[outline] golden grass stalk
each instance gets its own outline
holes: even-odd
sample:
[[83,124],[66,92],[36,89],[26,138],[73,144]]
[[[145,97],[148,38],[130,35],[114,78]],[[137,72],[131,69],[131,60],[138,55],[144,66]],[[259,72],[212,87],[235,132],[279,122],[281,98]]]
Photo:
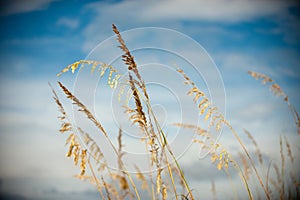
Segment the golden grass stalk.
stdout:
[[82,136],[83,140],[83,141],[88,148],[91,155],[96,161],[99,166],[98,167],[98,171],[101,171],[107,168],[107,161],[106,161],[103,153],[100,148],[97,144],[90,136],[90,135],[85,132],[79,127],[77,127],[77,128]]
[[251,173],[251,167],[250,167],[248,162],[245,157],[240,151],[239,154],[238,154],[242,162],[242,167],[243,165],[244,171],[243,169],[245,176],[246,180],[249,181]]
[[101,179],[103,183],[105,190],[107,199],[110,200],[111,200],[109,189],[108,187],[110,186],[105,182],[105,181],[102,175],[101,178]]
[[[160,139],[163,147],[167,147],[166,148],[168,152],[171,156],[179,172],[180,177],[182,180],[186,189],[187,189],[189,195],[192,200],[194,200],[194,198],[192,192],[184,175],[183,171],[172,150],[168,143],[166,136],[162,130],[154,114],[150,104],[151,103],[147,102],[149,110],[152,115],[156,125],[159,132]],[[172,185],[174,190],[176,199],[178,198],[176,187],[174,181],[171,166],[168,164],[167,157],[166,155],[165,157],[167,164],[169,174],[172,181]]]
[[256,149],[256,154],[259,159],[259,162],[262,166],[263,164],[263,159],[262,154],[258,145],[256,141],[250,132],[245,129],[243,129],[246,134],[248,137],[252,142]]
[[80,175],[84,175],[86,170],[86,162],[87,150],[85,149],[83,150],[81,150],[81,161],[80,165],[81,171]]
[[167,193],[167,188],[165,184],[162,184],[162,192],[161,190],[162,196],[162,200],[166,200],[168,196]]
[[290,178],[292,182],[295,189],[296,194],[294,195],[297,197],[299,197],[299,187],[300,185],[298,181],[297,183],[297,179],[294,173],[290,172]]
[[100,77],[103,77],[107,70],[108,72],[109,73],[107,83],[111,88],[116,88],[118,81],[121,76],[115,68],[110,65],[97,61],[91,60],[80,60],[71,64],[64,68],[61,72],[57,74],[57,76],[61,76],[62,74],[68,72],[70,69],[73,74],[75,73],[75,72],[79,67],[82,68],[86,65],[92,65],[91,68],[91,73],[94,73],[95,71],[95,70],[99,73]]
[[280,138],[280,148],[281,164],[281,186],[280,195],[280,199],[284,199],[285,195],[285,176],[284,178],[285,174],[284,176],[285,166],[285,159],[283,151],[283,143],[281,135]]
[[242,142],[238,135],[235,131],[231,125],[227,124],[227,128],[228,126],[229,128],[242,147],[242,148],[247,156],[251,164],[252,168],[253,168],[258,179],[260,184],[264,191],[267,199],[270,200],[270,196],[264,184],[263,183],[262,179],[258,172],[252,159],[245,146]]
[[139,168],[138,169],[137,165],[134,166],[137,173],[136,174],[136,178],[142,181],[142,185],[141,188],[149,191],[147,192],[150,194],[151,194],[148,182],[147,182],[146,178]]
[[288,97],[282,89],[278,84],[274,82],[274,80],[264,74],[258,73],[259,72],[248,71],[249,74],[257,80],[262,79],[262,84],[270,83],[271,84],[269,87],[272,92],[277,96],[282,96],[284,100],[287,104],[289,109],[292,114],[294,121],[294,122],[296,125],[296,127],[298,135],[300,135],[300,117],[297,111],[294,107],[290,102]]
[[273,167],[275,171],[277,179],[277,181],[280,185],[282,181],[282,177],[281,177],[279,168],[277,164],[274,164]]
[[[106,169],[110,177],[115,178],[119,181],[119,185],[122,185],[121,182],[124,183],[124,182],[121,177],[122,176],[117,176],[113,173],[111,171],[107,164],[107,162],[103,153],[100,148],[97,144],[90,136],[90,135],[85,132],[79,127],[78,128],[78,129],[80,133],[83,137],[83,141],[89,150],[90,156],[91,156],[96,160],[96,164],[98,172],[102,172]],[[98,181],[99,183],[99,181],[96,177],[93,169],[91,166],[89,158],[88,161],[90,165],[90,169],[92,173],[93,177],[95,177],[96,182],[98,187],[99,192],[101,193],[102,191],[97,182]],[[113,191],[110,193],[116,195],[116,198],[119,199],[119,194],[117,191]],[[110,186],[108,189],[113,190],[115,187],[112,182]],[[128,193],[124,193],[126,194],[130,194],[129,191]],[[121,161],[120,164],[122,163]]]
[[[151,133],[150,135],[148,129],[147,124],[147,119],[145,113],[144,113],[141,101],[141,97],[139,94],[138,88],[143,89],[142,90],[144,95],[146,99],[146,101],[149,101],[149,97],[147,93],[145,84],[140,74],[139,74],[137,66],[134,60],[134,58],[131,54],[124,41],[119,31],[115,25],[113,24],[112,26],[113,30],[117,36],[117,39],[120,44],[120,48],[124,53],[122,57],[124,62],[128,67],[129,75],[129,83],[131,88],[132,94],[134,98],[136,107],[137,108],[133,109],[126,107],[126,112],[130,114],[131,114],[130,118],[133,122],[134,123],[138,123],[139,127],[145,132],[150,142],[149,141],[151,156],[151,162],[152,164],[156,163],[158,169],[160,168],[158,162],[158,154],[157,156],[158,148],[156,142],[156,136],[153,131],[152,126],[151,118],[149,115],[149,124],[152,135]],[[130,72],[133,72],[137,78],[137,80],[134,79]],[[148,115],[149,113],[149,107],[148,109]],[[136,84],[138,87],[137,89]]]
[[266,187],[270,195],[271,195],[271,190],[269,188],[269,179],[270,171],[272,164],[272,160],[271,160],[268,165],[267,173],[266,178]]
[[[58,82],[59,85],[65,94],[67,98],[71,99],[73,103],[79,107],[79,111],[84,113],[90,121],[92,121],[96,127],[100,130],[107,139],[117,156],[118,154],[118,152],[116,148],[112,142],[109,138],[105,130],[101,124],[94,116],[84,104],[76,97],[60,82]],[[127,171],[126,170],[124,166],[123,164],[123,168],[124,172],[128,177],[135,191],[136,195],[137,198],[140,199],[140,197],[137,190],[134,182],[130,176],[130,174],[125,172]],[[85,172],[85,166],[86,162],[84,158],[81,164],[81,168],[82,172]],[[83,158],[87,157],[84,155],[80,157]],[[73,150],[73,146],[69,148],[71,149],[72,148]],[[83,150],[82,152],[84,154],[85,154]]]
[[102,187],[100,183],[100,182],[96,176],[91,163],[90,162],[90,156],[88,159],[88,165],[92,174],[93,178],[92,180],[94,180],[96,184],[97,188],[97,189],[99,192],[102,199],[105,199],[104,195],[102,191]]
[[107,137],[107,133],[106,132],[101,124],[94,116],[84,104],[76,97],[60,82],[58,82],[59,85],[63,91],[66,95],[66,97],[72,100],[74,104],[78,106],[79,107],[79,111],[83,112],[88,118],[89,119],[94,123],[97,128],[99,128],[104,135],[106,137]]
[[[176,199],[178,199],[176,184],[175,183],[171,165],[168,160],[167,154],[166,154],[165,150],[166,148],[169,154],[170,154],[178,169],[181,181],[182,180],[183,181],[186,188],[190,193],[191,199],[193,199],[194,198],[188,185],[182,170],[180,166],[169,145],[165,135],[161,128],[159,123],[153,111],[149,102],[149,100],[147,103],[148,113],[152,115],[153,119],[159,134],[159,142],[161,146],[161,157],[162,159],[164,155],[165,163],[167,166],[168,172],[171,180],[172,186],[175,196]],[[151,131],[153,131],[151,135],[152,138],[157,138],[157,137],[154,132],[152,125],[151,127]],[[158,167],[159,170],[160,168],[160,166],[156,166]]]
[[126,178],[126,174],[124,173],[123,172],[124,165],[122,161],[123,157],[125,153],[124,154],[122,147],[123,149],[122,138],[122,131],[123,130],[119,129],[118,138],[118,174],[114,177],[117,178],[119,181],[119,186],[123,192],[124,191],[126,192],[122,195],[122,199],[126,199],[125,198],[129,193],[130,195],[130,188]]
[[239,165],[231,156],[228,152],[221,144],[217,143],[215,138],[206,130],[202,129],[199,127],[195,125],[189,124],[184,124],[176,123],[175,126],[177,126],[181,127],[195,130],[197,135],[203,137],[204,137],[208,140],[209,146],[203,141],[202,140],[197,138],[192,141],[200,144],[202,148],[212,149],[211,150],[210,152],[209,152],[212,164],[216,163],[217,161],[217,169],[219,170],[223,170],[221,169],[227,170],[229,166],[229,163],[233,163],[232,164],[238,171],[244,184],[248,194],[249,198],[249,199],[253,199],[253,196],[251,192],[248,184],[247,179],[243,171]]
[[123,152],[122,147],[123,149],[122,138],[122,131],[123,130],[119,129],[118,138],[118,169],[120,173],[122,170],[123,165],[122,160],[123,157],[125,153]]
[[[90,179],[91,184],[92,183],[96,183],[99,193],[103,200],[104,196],[101,189],[101,186],[98,179],[95,175],[91,164],[88,158],[88,165],[94,177],[90,177],[85,175],[86,167],[87,150],[86,149],[82,149],[81,145],[80,145],[76,135],[74,134],[75,130],[75,129],[69,121],[70,121],[68,116],[65,110],[56,93],[50,84],[49,84],[52,90],[54,97],[53,97],[55,101],[58,106],[59,110],[62,115],[58,118],[62,121],[63,121],[60,131],[61,133],[70,132],[71,132],[68,137],[66,141],[66,145],[70,143],[69,149],[67,154],[67,158],[73,156],[74,158],[74,164],[77,165],[80,158],[81,158],[81,163],[80,165],[81,171],[80,175],[77,175],[78,178],[83,179]],[[66,128],[66,124],[68,124],[68,128]],[[83,132],[80,128],[78,129],[82,132]],[[84,135],[88,136],[88,133]]]
[[[79,140],[75,134],[74,135],[75,129],[73,126],[69,121],[69,119],[65,110],[57,95],[53,89],[50,84],[50,86],[54,95],[55,102],[56,102],[62,115],[62,116],[58,118],[63,122],[60,130],[63,133],[67,132],[71,132],[68,137],[66,141],[66,144],[70,144],[69,149],[67,155],[69,157],[73,156],[74,158],[74,164],[77,165],[80,158],[80,165],[81,173],[77,177],[81,179],[84,179],[88,177],[88,179],[92,182],[96,183],[99,192],[102,198],[103,198],[102,189],[101,191],[101,186],[97,178],[94,174],[91,163],[88,161],[89,168],[91,169],[93,176],[91,177],[85,176],[86,169],[87,163],[87,149],[83,149],[81,145],[79,144]],[[109,193],[106,194],[109,196]],[[79,128],[79,130],[83,131]],[[108,190],[108,186],[106,189]],[[65,125],[67,124],[68,126]],[[68,127],[70,128],[65,128]]]
[[136,107],[135,111],[136,114],[131,116],[132,119],[134,123],[138,123],[141,128],[143,129],[147,126],[147,122],[145,112],[144,114],[143,109],[141,101],[138,93],[134,83],[131,75],[129,75],[129,82],[131,86],[131,89],[133,93],[133,95],[135,102]]
[[79,144],[79,140],[75,134],[74,135],[75,129],[70,122],[69,118],[61,102],[58,97],[58,96],[50,84],[48,85],[52,88],[52,92],[54,96],[53,97],[59,109],[59,112],[63,115],[59,118],[62,123],[59,132],[64,133],[69,132],[69,135],[67,139],[66,144],[67,146],[69,143],[69,148],[67,153],[66,156],[69,157],[73,156],[73,161],[75,165],[77,165],[80,158],[81,160],[80,166],[81,170],[80,176],[81,175],[82,177],[85,173],[86,167],[86,149],[83,149],[81,145]]
[[[142,109],[141,101],[141,97],[139,95],[136,85],[143,91],[143,93],[148,111],[149,117],[148,115],[150,121],[153,116],[155,126],[156,126],[160,140],[158,140],[163,152],[165,147],[167,147],[167,150],[170,154],[176,165],[179,169],[181,177],[184,181],[186,187],[189,192],[192,200],[194,199],[187,183],[185,179],[182,171],[179,164],[167,142],[165,135],[162,130],[152,110],[149,98],[144,81],[139,73],[138,68],[134,60],[134,58],[131,54],[124,41],[117,27],[113,24],[112,26],[113,30],[117,36],[117,40],[118,40],[120,44],[119,48],[124,52],[123,57],[122,55],[124,63],[128,66],[129,76],[129,81],[133,95],[135,100],[136,108],[137,115],[133,115],[134,122],[137,122],[142,129],[147,135],[150,141],[151,151],[150,149],[152,155],[151,158],[156,165],[158,170],[160,169],[160,164],[158,163],[157,148],[154,141],[158,139],[152,129],[152,125],[150,125],[150,132],[148,129],[147,123],[146,116]],[[169,174],[172,181],[173,189],[176,195],[176,188],[173,177],[171,168],[166,160],[167,163]],[[137,78],[137,81],[133,78],[130,72],[133,72]],[[167,157],[165,153],[165,158],[167,161]],[[177,194],[176,197],[177,199]]]
[[294,155],[293,157],[291,146],[287,138],[288,137],[283,137],[285,138],[285,142],[287,150],[287,153],[289,154],[287,154],[290,159],[291,163],[294,163]]
[[[115,25],[113,24],[112,23],[112,28],[115,33],[117,36],[117,40],[119,41],[120,45],[119,47],[124,53],[122,57],[124,62],[128,67],[129,72],[131,71],[135,74],[138,79],[138,84],[139,82],[140,87],[143,91],[146,98],[147,99],[149,100],[149,97],[147,93],[145,84],[140,74],[139,74],[137,66],[134,60],[134,58],[131,54],[124,41],[119,31]],[[129,74],[130,76],[130,73]]]
[[183,70],[178,68],[177,71],[182,75],[185,80],[185,84],[189,85],[193,88],[186,94],[190,95],[194,95],[194,97],[196,103],[200,101],[200,103],[198,103],[198,107],[200,111],[200,115],[202,115],[208,110],[213,110],[213,115],[211,123],[213,126],[215,123],[215,127],[216,131],[220,131],[221,125],[223,124],[227,126],[237,140],[238,142],[241,146],[243,150],[250,162],[252,167],[253,168],[261,186],[263,189],[268,200],[270,199],[270,197],[263,182],[261,177],[258,172],[256,167],[246,147],[236,132],[233,128],[221,113],[214,107],[213,107],[208,99],[205,95],[196,85],[184,72]]

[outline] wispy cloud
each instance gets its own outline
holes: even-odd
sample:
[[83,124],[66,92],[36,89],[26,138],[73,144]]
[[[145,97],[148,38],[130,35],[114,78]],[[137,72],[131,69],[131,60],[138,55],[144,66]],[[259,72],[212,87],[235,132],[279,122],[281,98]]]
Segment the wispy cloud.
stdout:
[[230,22],[236,22],[249,21],[257,18],[281,14],[283,12],[290,6],[286,3],[281,1],[275,1],[270,4],[270,2],[265,0],[263,1],[255,1],[243,0],[245,1],[233,0],[229,1],[225,0],[209,1],[210,2],[204,1],[193,0],[185,1],[178,0],[174,1],[169,0],[159,4],[154,4],[154,6],[145,7],[144,18],[148,20],[172,19],[179,20],[202,20],[207,21]]
[[79,21],[78,19],[74,19],[68,18],[62,17],[64,18],[60,18],[57,22],[57,25],[60,26],[64,26],[71,29],[76,29],[79,25]]
[[[293,24],[284,29],[285,26],[281,25],[289,21],[295,21],[295,17],[291,14],[290,10],[297,4],[293,1],[286,2],[282,1],[273,1],[271,5],[268,0],[257,1],[241,0],[243,1],[234,0],[226,1],[228,0],[204,1],[191,0],[183,1],[179,0],[153,1],[141,1],[134,0],[130,1],[122,1],[114,3],[97,2],[88,4],[84,7],[85,12],[93,12],[94,16],[84,29],[83,34],[87,40],[82,48],[86,51],[96,46],[98,42],[102,41],[113,34],[110,28],[112,23],[119,25],[120,30],[127,30],[131,28],[146,26],[161,26],[166,28],[170,28],[181,31],[206,43],[210,46],[219,43],[218,49],[221,45],[228,45],[227,42],[239,40],[241,42],[249,39],[253,33],[248,33],[243,29],[232,29],[225,26],[233,26],[246,22],[254,22],[257,20],[265,19],[275,26],[269,29],[276,30],[277,35],[283,35],[285,42],[297,41],[297,36],[292,32],[297,32],[297,28],[294,23],[290,22],[287,24]],[[219,39],[225,37],[226,40]],[[289,30],[289,34],[286,30]]]
[[[5,178],[1,177],[0,180],[2,184],[0,190],[0,198],[6,200],[10,199],[11,200],[48,200],[57,199],[55,200],[72,199],[76,200],[85,199],[89,199],[93,200],[99,199],[99,194],[95,188],[91,185],[78,179],[72,177],[66,178],[41,178],[31,178],[33,177],[25,178]],[[33,191],[32,188],[36,188]]]
[[274,105],[269,105],[257,103],[256,104],[252,104],[247,107],[240,110],[239,112],[239,116],[246,120],[246,121],[250,121],[254,119],[259,116],[260,119],[265,119],[265,118],[270,116],[273,110],[274,111],[276,109]]
[[59,0],[25,0],[27,1],[19,0],[9,0],[11,1],[1,2],[1,15],[2,15],[6,16],[15,14],[24,13],[46,9],[49,5],[51,3]]
[[[257,1],[241,0],[243,1],[235,0],[226,0],[208,1],[190,0],[184,1],[180,0],[152,1],[140,1],[134,0],[132,1],[124,1],[113,4],[107,4],[99,3],[98,6],[89,6],[99,10],[110,13],[110,12],[117,13],[120,15],[133,16],[131,15],[140,16],[135,20],[149,21],[172,20],[199,20],[209,22],[226,22],[233,23],[237,22],[250,21],[257,18],[281,15],[287,11],[287,9],[294,4],[281,1],[273,1],[271,5],[268,0]],[[130,10],[134,10],[134,12],[130,12]]]

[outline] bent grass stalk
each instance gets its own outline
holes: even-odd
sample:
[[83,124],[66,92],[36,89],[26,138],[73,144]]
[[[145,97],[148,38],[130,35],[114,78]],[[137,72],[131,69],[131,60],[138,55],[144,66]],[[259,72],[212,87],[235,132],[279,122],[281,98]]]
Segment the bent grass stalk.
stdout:
[[238,142],[241,146],[243,150],[248,158],[251,164],[252,168],[253,168],[261,186],[263,189],[268,200],[270,200],[270,197],[264,185],[261,177],[258,172],[254,163],[244,144],[234,129],[224,117],[218,110],[217,108],[212,106],[209,100],[202,91],[199,90],[199,89],[193,81],[186,75],[182,69],[178,68],[177,71],[182,75],[185,80],[184,84],[192,86],[190,87],[193,87],[188,91],[187,95],[194,95],[194,102],[196,103],[199,101],[198,107],[200,111],[200,115],[204,114],[207,109],[208,111],[205,116],[205,121],[213,115],[212,121],[211,122],[211,126],[215,125],[215,120],[219,120],[216,124],[216,131],[219,131],[222,123],[227,126]]
[[[146,126],[147,122],[140,100],[140,96],[137,92],[136,84],[141,88],[145,97],[148,112],[150,111],[155,121],[155,124],[159,133],[161,146],[163,149],[166,145],[168,151],[172,157],[176,164],[179,170],[181,177],[183,180],[192,200],[194,200],[194,198],[186,180],[183,173],[181,168],[175,156],[169,146],[166,138],[154,114],[150,104],[149,96],[147,92],[145,84],[139,72],[133,56],[132,56],[116,26],[113,23],[112,27],[117,36],[117,40],[118,40],[120,44],[119,48],[124,52],[123,57],[122,55],[124,63],[128,66],[129,76],[129,80],[135,101],[137,114],[135,118],[134,122],[138,122],[139,126],[149,135],[148,131]],[[174,181],[172,171],[169,164],[167,160],[167,156],[165,156],[169,173],[172,183],[176,198],[177,199],[176,187]],[[132,71],[138,79],[134,80],[130,72]],[[151,120],[151,116],[149,116],[149,120]],[[165,192],[162,192],[164,198],[164,195]],[[151,126],[152,128],[152,123]]]
[[[238,171],[246,188],[249,199],[253,200],[253,196],[251,192],[248,184],[247,179],[239,164],[232,158],[228,152],[221,144],[217,143],[216,144],[216,139],[206,130],[200,128],[200,127],[190,124],[174,124],[175,126],[179,126],[185,128],[191,129],[195,129],[197,134],[200,136],[205,136],[209,141],[210,146],[206,145],[202,140],[198,139],[194,139],[194,143],[198,143],[203,146],[201,147],[204,148],[210,149],[212,150],[208,153],[211,155],[211,162],[214,163],[218,161],[217,167],[219,171],[220,170],[224,167],[226,171],[228,168],[228,164],[232,162],[233,165]],[[220,153],[217,153],[217,150],[221,148],[222,149]]]
[[248,74],[257,80],[262,80],[262,82],[261,83],[265,85],[266,84],[270,84],[269,87],[270,91],[274,93],[275,95],[279,97],[283,97],[284,100],[287,104],[289,109],[292,114],[297,131],[298,135],[300,135],[300,118],[299,114],[293,105],[290,103],[289,98],[279,85],[272,79],[266,75],[261,73],[250,71],[248,71]]
[[[172,157],[178,169],[180,177],[183,181],[184,185],[188,191],[188,193],[190,196],[192,200],[194,199],[193,195],[190,188],[188,184],[181,168],[174,154],[169,145],[165,135],[161,128],[162,127],[159,127],[160,133],[160,134],[163,138],[163,143],[167,148],[168,151]],[[152,109],[150,109],[155,120],[157,126],[159,126],[159,124],[154,114]],[[168,164],[168,168],[170,171],[170,176],[172,176],[172,170],[170,170],[170,166]],[[172,182],[174,181],[172,177]],[[177,194],[176,197],[177,199]],[[149,105],[150,107],[150,104]],[[174,186],[175,188],[175,185]]]
[[[77,98],[60,82],[58,82],[59,85],[62,89],[65,94],[66,94],[67,98],[71,99],[75,105],[76,104],[80,109],[78,110],[82,112],[87,116],[87,118],[91,120],[95,125],[103,134],[106,138],[116,155],[118,156],[118,150],[108,136],[107,132],[105,130],[101,124],[94,116],[84,104]],[[127,171],[124,164],[121,161],[124,172],[128,177],[133,187],[135,192],[138,199],[140,199],[140,196],[136,186],[130,175]]]

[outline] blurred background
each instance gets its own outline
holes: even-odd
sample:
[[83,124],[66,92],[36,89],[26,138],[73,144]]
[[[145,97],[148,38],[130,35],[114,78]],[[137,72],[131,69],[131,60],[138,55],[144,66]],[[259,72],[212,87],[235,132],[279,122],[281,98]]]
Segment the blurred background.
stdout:
[[[172,29],[186,34],[204,47],[216,64],[223,80],[226,93],[226,117],[240,134],[244,127],[253,134],[266,159],[280,159],[279,148],[279,135],[287,136],[292,146],[296,148],[299,141],[292,115],[283,99],[275,97],[266,86],[262,85],[247,74],[248,70],[258,71],[272,77],[283,89],[296,109],[300,111],[300,97],[299,93],[300,79],[300,14],[300,8],[297,1],[282,1],[218,0],[214,1],[184,0],[166,0],[162,1],[130,0],[87,1],[71,0],[60,1],[56,0],[11,0],[0,3],[0,80],[0,199],[95,199],[99,198],[96,190],[88,184],[72,177],[78,173],[78,168],[74,167],[72,161],[65,158],[66,149],[64,145],[66,137],[59,134],[60,123],[57,118],[58,114],[48,83],[55,85],[57,80],[63,81],[71,89],[75,76],[55,77],[63,67],[80,59],[84,59],[95,46],[113,35],[110,24],[115,23],[121,31],[143,27],[159,27]],[[220,197],[233,198],[232,192],[226,190],[227,177],[207,160],[196,159],[192,160],[183,157],[181,161],[188,178],[192,182],[198,195],[211,198],[211,180],[214,179],[217,193]],[[230,148],[231,138],[223,134],[220,139]],[[246,144],[251,143],[246,136],[242,136]],[[299,157],[299,149],[293,153],[295,158]]]

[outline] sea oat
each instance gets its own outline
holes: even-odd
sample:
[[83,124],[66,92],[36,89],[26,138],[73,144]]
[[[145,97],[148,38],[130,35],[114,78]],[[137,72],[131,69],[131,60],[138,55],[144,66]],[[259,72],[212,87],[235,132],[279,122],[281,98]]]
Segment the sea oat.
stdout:
[[162,184],[162,180],[161,175],[162,170],[160,168],[157,173],[156,182],[156,192],[157,194],[160,193],[161,188]]
[[161,190],[162,196],[162,200],[166,200],[167,198],[167,188],[165,184],[162,184],[162,192]]
[[[223,115],[217,110],[214,109],[215,111],[213,112],[214,116],[212,118],[212,122],[209,124],[215,125],[215,128],[217,132],[221,130],[221,127],[223,124],[227,126],[235,137],[245,153],[249,160],[251,164],[252,168],[253,168],[261,186],[263,189],[267,199],[269,200],[270,198],[269,194],[266,188],[263,183],[261,176],[260,176],[256,167],[250,155],[241,139],[234,129],[227,121]],[[196,96],[199,103],[198,102],[198,107],[200,111],[200,115],[204,114],[205,113],[207,109],[211,108],[213,110],[213,107],[214,108],[211,104],[209,100],[205,95],[203,96],[201,91],[197,88],[194,82],[184,73],[182,69],[177,69],[178,72],[182,75],[185,80],[185,82],[184,83],[191,86],[192,90],[188,91],[188,94],[194,94],[194,98]],[[227,167],[230,160],[230,156],[227,158],[228,155],[226,151],[219,156],[224,156],[226,160],[220,159],[219,160],[218,166],[217,164],[218,169],[222,169],[223,166]],[[252,196],[247,183],[243,175],[244,182],[247,188],[249,198],[252,198]],[[274,80],[265,79],[265,77],[263,82],[271,82]],[[260,79],[260,75],[249,73],[253,76],[259,77]],[[201,93],[202,98],[198,98],[199,95],[197,95],[200,91]],[[209,126],[209,130],[210,128],[212,126]]]
[[[124,54],[122,56],[124,62],[128,67],[129,72],[131,71],[134,73],[138,80],[138,82],[143,91],[144,94],[146,99],[149,100],[149,98],[144,81],[143,81],[141,76],[139,72],[133,56],[132,56],[123,39],[119,31],[115,25],[113,24],[112,26],[113,30],[117,36],[117,40],[118,40],[120,44],[119,48],[123,50]],[[130,73],[129,74],[129,76],[131,76]]]
[[280,199],[284,199],[285,193],[285,182],[284,177],[285,177],[284,173],[285,167],[285,159],[283,151],[283,143],[281,135],[280,137],[280,148],[281,164],[281,180],[282,180],[281,184]]
[[262,154],[258,145],[256,141],[250,132],[245,129],[243,129],[246,134],[248,137],[252,142],[256,149],[256,155],[257,155],[259,159],[259,162],[262,166],[263,164],[263,159]]
[[294,158],[292,152],[290,144],[288,141],[287,137],[285,137],[284,136],[286,145],[288,156],[290,159],[292,164],[294,162]]
[[107,137],[107,133],[106,132],[100,123],[89,110],[80,100],[76,97],[60,82],[58,82],[59,85],[62,89],[65,94],[66,94],[67,98],[71,99],[75,105],[76,104],[79,108],[79,111],[83,112],[88,118],[89,119],[100,129],[103,134]]
[[84,132],[80,127],[77,127],[79,131],[82,136],[83,141],[89,150],[89,152],[94,159],[96,160],[96,164],[98,165],[98,171],[103,171],[107,166],[107,162],[104,158],[104,155],[100,148],[97,144],[91,137],[88,133]]
[[240,152],[238,153],[240,154],[238,154],[242,162],[242,165],[244,169],[244,172],[246,180],[249,180],[250,178],[251,173],[251,169],[247,160],[244,155]]
[[97,72],[99,72],[100,77],[103,77],[106,71],[108,70],[109,72],[107,84],[112,88],[116,88],[118,81],[121,76],[115,68],[111,66],[101,62],[92,60],[80,60],[78,61],[73,63],[64,68],[61,72],[57,74],[57,76],[61,76],[62,74],[68,72],[71,68],[72,73],[76,73],[75,72],[79,67],[82,68],[86,65],[92,65],[91,69],[91,73],[94,73],[95,69],[96,71],[97,66],[98,68]]
[[187,93],[187,95],[192,95],[194,96],[193,100],[197,105],[199,109],[199,113],[200,115],[204,115],[204,119],[205,121],[209,119],[209,118],[213,118],[212,119],[208,128],[209,129],[217,122],[215,126],[216,131],[220,131],[222,124],[228,124],[223,115],[218,111],[217,107],[213,106],[209,100],[205,95],[196,85],[186,74],[182,69],[178,68],[177,71],[178,72],[182,75],[185,80],[185,84],[189,85],[192,87]]
[[81,152],[81,165],[80,163],[81,171],[81,175],[80,173],[81,176],[85,174],[86,168],[86,164],[87,150],[86,149],[82,149]]
[[149,186],[147,182],[146,178],[139,168],[135,165],[136,166],[134,166],[137,172],[136,174],[136,178],[142,181],[142,185],[141,188],[144,189],[148,189],[149,191]]
[[300,119],[299,115],[297,111],[294,107],[290,102],[288,97],[279,85],[272,80],[272,79],[265,75],[260,73],[249,71],[248,72],[249,74],[257,80],[262,78],[262,82],[263,84],[270,83],[272,84],[269,87],[270,89],[276,96],[283,97],[284,100],[287,104],[289,109],[292,114],[294,121],[295,125],[296,123],[297,132],[300,136]]

